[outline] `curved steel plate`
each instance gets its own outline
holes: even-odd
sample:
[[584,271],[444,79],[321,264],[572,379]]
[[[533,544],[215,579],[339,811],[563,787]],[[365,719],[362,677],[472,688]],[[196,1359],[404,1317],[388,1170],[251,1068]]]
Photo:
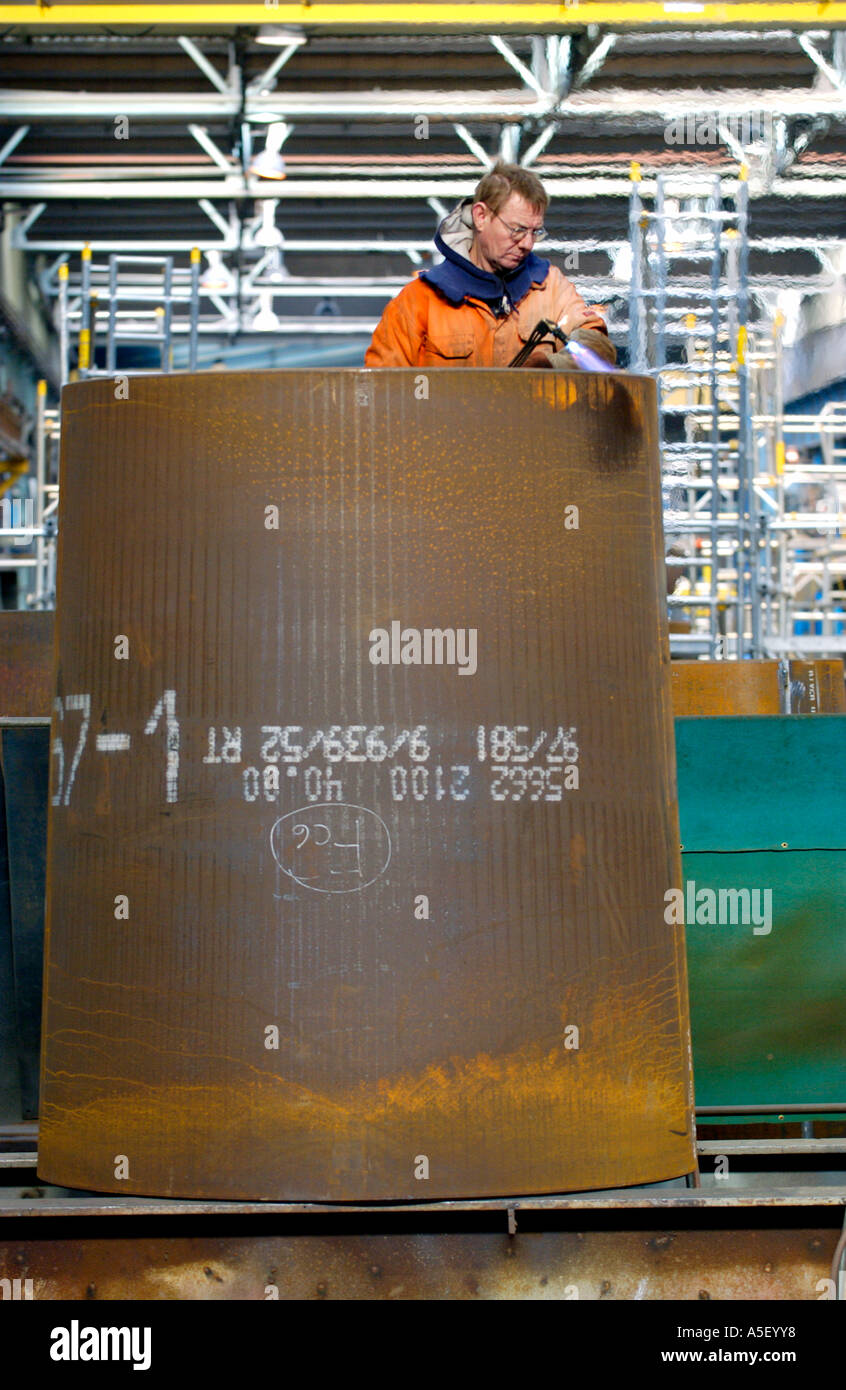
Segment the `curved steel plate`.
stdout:
[[680,880],[653,382],[533,371],[336,371],[131,378],[128,400],[102,379],[65,390],[40,1174],[52,1182],[100,1190],[200,1197],[335,1200],[426,1199],[598,1188],[671,1178],[695,1167],[682,932],[664,922],[665,891]]

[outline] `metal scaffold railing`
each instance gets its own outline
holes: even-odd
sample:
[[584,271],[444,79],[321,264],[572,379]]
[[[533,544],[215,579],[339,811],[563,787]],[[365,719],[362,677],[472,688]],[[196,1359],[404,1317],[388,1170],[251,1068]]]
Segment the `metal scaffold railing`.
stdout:
[[59,477],[60,412],[58,406],[51,408],[47,406],[47,382],[41,379],[37,390],[36,438],[36,550],[33,588],[28,598],[29,606],[38,609],[51,609],[55,606],[56,588],[56,550]]
[[[188,270],[175,270],[172,256],[112,254],[104,264],[94,264],[88,244],[82,250],[79,274],[72,286],[67,261],[57,267],[56,296],[62,382],[69,380],[73,334],[76,338],[78,377],[116,374],[118,346],[153,347],[158,351],[155,372],[171,371],[173,339],[176,312],[181,311],[178,328],[188,335],[188,366],[191,371],[197,368],[200,280],[200,251],[192,251]],[[98,363],[98,344],[102,360]],[[131,274],[121,274],[131,267]]]
[[[675,587],[669,598],[671,614],[683,613],[686,620],[674,622],[670,640],[675,654],[743,657],[759,647],[759,610],[756,591],[756,507],[750,467],[747,342],[749,297],[748,287],[747,184],[742,170],[731,206],[726,205],[719,177],[703,181],[696,192],[672,197],[672,182],[658,175],[653,208],[647,207],[641,193],[640,168],[633,164],[630,209],[632,275],[629,314],[629,358],[631,370],[654,374],[658,390],[668,564]],[[723,418],[729,411],[737,422],[730,437],[723,427]]]
[[[37,382],[34,427],[34,472],[30,472],[33,463],[24,456],[18,464],[5,466],[11,475],[0,487],[0,571],[15,573],[19,595],[27,608],[48,609],[55,605],[56,517],[58,499],[59,409],[47,406],[47,381],[43,379]],[[23,489],[23,496],[13,494],[12,488]]]
[[630,209],[632,267],[629,318],[629,359],[632,370],[654,374],[658,391],[673,654],[715,657],[835,655],[846,650],[846,544],[843,539],[846,495],[846,404],[829,403],[814,415],[786,413],[783,396],[783,316],[769,289],[749,277],[748,184],[744,165],[736,179],[675,182],[658,175],[652,207],[644,205],[639,167],[633,164]]
[[[94,268],[89,247],[82,251],[78,276],[72,283],[67,259],[55,266],[56,327],[62,386],[73,376],[114,375],[118,372],[118,345],[156,345],[158,360],[156,371],[171,370],[173,309],[177,299],[183,312],[182,326],[188,337],[188,364],[196,368],[198,343],[200,252],[191,252],[189,269],[175,275],[172,256],[111,255],[107,264]],[[34,427],[34,474],[28,475],[29,496],[5,502],[0,513],[0,569],[15,571],[28,608],[49,609],[55,606],[56,543],[59,481],[60,409],[47,406],[47,381],[38,382]],[[75,352],[76,366],[70,367]]]
[[763,641],[766,655],[837,655],[846,652],[846,410],[846,399],[841,402],[830,401],[814,414],[780,414],[760,417],[762,427],[773,426],[775,467],[767,479],[768,519],[768,622]]

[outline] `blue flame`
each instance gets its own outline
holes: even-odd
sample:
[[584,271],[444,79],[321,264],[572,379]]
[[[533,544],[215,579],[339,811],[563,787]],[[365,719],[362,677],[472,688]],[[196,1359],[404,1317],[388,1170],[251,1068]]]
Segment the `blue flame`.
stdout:
[[617,369],[602,359],[591,349],[582,344],[569,340],[567,346],[567,350],[572,356],[580,368],[589,371],[608,373],[613,372]]

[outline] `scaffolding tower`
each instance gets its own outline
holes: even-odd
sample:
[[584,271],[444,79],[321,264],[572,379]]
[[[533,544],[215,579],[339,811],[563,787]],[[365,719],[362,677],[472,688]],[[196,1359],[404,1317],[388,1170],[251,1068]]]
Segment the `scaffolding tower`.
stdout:
[[[747,182],[740,177],[733,208],[725,204],[720,178],[712,178],[697,192],[674,196],[665,176],[658,175],[653,208],[647,207],[641,194],[640,168],[633,164],[629,219],[632,254],[632,274],[629,313],[629,365],[633,371],[653,374],[657,383],[668,568],[676,583],[669,597],[671,616],[682,611],[687,621],[673,624],[672,647],[675,654],[744,657],[759,645],[755,563],[756,518],[751,476],[748,419],[748,281]],[[723,427],[728,412],[737,422],[731,433]]]
[[56,516],[58,505],[59,410],[47,406],[47,380],[40,379],[36,391],[34,473],[29,472],[30,465],[25,459],[17,477],[13,477],[11,486],[7,483],[0,498],[0,570],[16,573],[19,592],[25,595],[26,606],[35,609],[51,609],[55,606],[56,538]]
[[[78,282],[71,287],[69,263],[64,259],[56,268],[57,327],[59,332],[61,384],[69,380],[72,334],[77,333],[77,372],[79,377],[116,374],[118,345],[155,346],[159,359],[155,372],[171,371],[174,327],[188,334],[188,370],[197,370],[200,308],[200,250],[192,249],[188,269],[174,268],[174,256],[112,254],[104,264],[95,264],[89,244],[82,249]],[[103,349],[103,366],[96,365],[98,340]]]
[[[846,404],[830,404],[813,416],[787,415],[783,398],[783,316],[769,289],[749,278],[749,190],[745,165],[734,180],[657,177],[653,205],[646,207],[638,165],[632,165],[629,223],[632,268],[628,334],[630,369],[655,376],[658,394],[669,596],[672,654],[728,658],[837,655],[845,650],[844,623],[846,464]],[[811,457],[800,460],[790,438],[803,441]]]

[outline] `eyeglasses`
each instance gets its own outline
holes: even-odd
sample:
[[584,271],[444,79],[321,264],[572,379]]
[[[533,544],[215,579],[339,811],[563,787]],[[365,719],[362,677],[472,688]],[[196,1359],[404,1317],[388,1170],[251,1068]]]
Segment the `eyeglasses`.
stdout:
[[519,226],[514,226],[505,222],[499,215],[489,208],[492,213],[492,216],[501,221],[509,233],[513,242],[517,243],[529,235],[537,242],[542,241],[549,235],[548,231],[543,225],[538,228],[534,228]]

